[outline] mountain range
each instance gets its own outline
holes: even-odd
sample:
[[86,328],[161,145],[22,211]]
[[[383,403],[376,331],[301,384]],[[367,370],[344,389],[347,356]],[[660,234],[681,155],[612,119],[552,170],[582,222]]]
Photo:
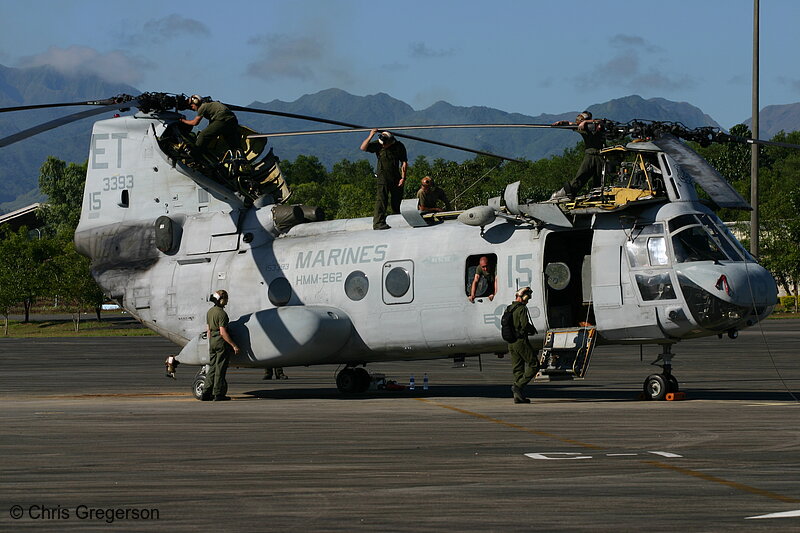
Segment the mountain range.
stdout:
[[[479,106],[461,107],[440,101],[425,109],[415,110],[409,105],[384,93],[359,97],[338,89],[329,89],[303,96],[294,101],[253,102],[249,107],[313,116],[367,126],[385,126],[473,123],[490,124],[519,123],[549,124],[562,119],[572,120],[583,109],[561,110],[557,113],[532,116]],[[0,149],[0,214],[42,199],[37,187],[39,167],[49,154],[70,162],[83,162],[87,156],[93,119],[84,119]],[[136,95],[143,92],[128,85],[108,83],[97,77],[82,75],[65,75],[48,66],[20,69],[0,65],[0,107],[89,100],[108,97],[122,93]],[[450,130],[408,132],[413,135],[512,157],[533,160],[560,154],[581,139],[574,132],[559,130],[523,129]],[[635,119],[680,121],[688,127],[719,126],[712,118],[691,104],[658,98],[644,99],[636,94],[593,105],[588,108],[595,116],[623,122]],[[354,160],[372,157],[358,150],[366,132],[351,132],[339,134],[272,138],[270,144],[280,158],[291,160],[301,154],[316,156],[328,168],[342,159]],[[794,131],[800,117],[800,103],[768,107],[761,112],[761,138],[770,138],[780,130]],[[71,110],[53,109],[0,114],[0,138],[40,123],[83,109],[75,108]],[[240,112],[239,121],[257,131],[266,133],[331,128],[306,121]],[[472,158],[474,154],[405,139],[411,163],[420,154],[432,161],[437,158],[459,161]]]

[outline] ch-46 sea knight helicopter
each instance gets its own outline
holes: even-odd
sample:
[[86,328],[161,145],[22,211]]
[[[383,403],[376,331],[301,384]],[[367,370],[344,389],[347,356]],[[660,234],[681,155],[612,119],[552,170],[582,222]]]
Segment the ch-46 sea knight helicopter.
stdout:
[[[290,192],[272,151],[263,155],[266,139],[244,137],[241,147],[216,146],[211,157],[192,157],[190,129],[179,121],[188,107],[185,95],[146,94],[62,105],[96,105],[91,109],[0,139],[0,147],[79,118],[136,106],[138,113],[95,122],[92,134],[82,212],[74,239],[79,252],[92,259],[92,274],[107,294],[148,327],[182,347],[177,360],[186,365],[206,365],[209,356],[204,321],[211,293],[222,288],[230,292],[230,330],[242,350],[230,363],[241,368],[342,364],[335,381],[341,392],[366,391],[372,378],[364,366],[379,361],[451,358],[507,351],[500,330],[500,315],[521,286],[534,288],[528,309],[538,332],[531,342],[542,347],[540,378],[583,378],[595,344],[660,344],[660,372],[649,375],[643,385],[645,396],[659,400],[680,387],[672,372],[672,346],[681,340],[714,335],[736,338],[737,331],[763,320],[775,306],[777,290],[772,276],[747,253],[708,205],[749,210],[749,206],[705,160],[679,140],[765,142],[733,138],[712,128],[689,129],[673,123],[636,121],[626,124],[605,122],[606,129],[634,141],[602,151],[607,160],[603,187],[571,203],[525,203],[518,198],[519,182],[508,185],[502,196],[462,212],[420,215],[415,199],[402,202],[401,214],[389,216],[389,231],[373,231],[370,218],[324,221],[318,208],[289,204]],[[493,301],[486,297],[488,287],[479,287],[474,304],[468,298],[475,269],[483,256],[488,257],[500,283]],[[231,105],[230,109],[320,121],[353,128],[358,125]],[[195,397],[203,396],[203,369],[192,386]],[[712,201],[700,202],[695,184],[707,192]],[[50,106],[5,108],[1,112]],[[551,127],[516,124],[509,127]]]

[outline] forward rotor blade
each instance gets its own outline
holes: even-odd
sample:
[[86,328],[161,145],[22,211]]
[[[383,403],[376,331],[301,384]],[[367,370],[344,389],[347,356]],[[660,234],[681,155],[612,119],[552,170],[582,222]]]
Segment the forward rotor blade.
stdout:
[[[392,131],[440,129],[477,128],[532,128],[575,129],[575,126],[557,126],[541,124],[450,124],[446,125],[428,125],[406,126],[390,126],[375,128],[381,131]],[[248,138],[282,137],[295,136],[339,133],[360,132],[370,131],[373,128],[352,128],[350,129],[312,130],[259,134],[249,135]]]
[[101,100],[74,102],[61,103],[28,105],[4,108],[0,108],[0,113],[19,111],[65,107],[74,106],[88,106],[109,105],[131,100],[133,98],[126,95],[119,95],[119,96],[112,98]]
[[[19,132],[7,137],[0,139],[0,147],[4,147],[38,134],[81,119],[124,108],[132,107],[130,102],[122,102],[83,111],[62,117]],[[83,103],[78,105],[93,105],[91,104]],[[43,107],[54,107],[51,105]]]
[[[305,115],[246,107],[225,104],[230,110],[285,117],[322,123],[341,126],[348,128],[366,131],[371,129],[363,126],[327,119]],[[510,161],[521,162],[517,159],[487,152],[464,147],[438,141],[431,140],[405,134],[399,133],[395,136],[426,143],[437,145],[486,156],[494,157]]]

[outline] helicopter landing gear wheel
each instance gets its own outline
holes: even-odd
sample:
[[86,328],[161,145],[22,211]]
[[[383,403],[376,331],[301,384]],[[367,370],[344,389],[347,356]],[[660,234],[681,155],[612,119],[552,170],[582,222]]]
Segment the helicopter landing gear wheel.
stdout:
[[666,396],[669,386],[669,381],[664,374],[653,374],[648,376],[644,382],[643,389],[644,394],[647,399],[656,400],[663,400]]
[[361,393],[366,392],[369,388],[372,379],[368,371],[362,367],[354,369],[356,377],[357,383],[357,388],[356,392]]
[[[679,387],[678,381],[671,373],[672,368],[671,361],[674,355],[671,350],[672,344],[664,344],[662,348],[662,352],[656,360],[651,364],[662,367],[663,372],[659,374],[652,374],[645,379],[643,386],[643,391],[645,399],[660,400],[664,400],[671,393],[679,393]],[[664,361],[660,366],[657,361]]]
[[347,394],[358,393],[365,392],[369,387],[371,379],[368,372],[363,368],[346,367],[337,374],[336,381],[337,387],[340,392]]
[[205,368],[204,366],[196,375],[192,385],[192,392],[194,397],[198,400],[203,400],[205,395],[205,379],[206,375]]
[[670,374],[667,376],[667,383],[668,393],[675,393],[679,392],[679,384],[677,378]]

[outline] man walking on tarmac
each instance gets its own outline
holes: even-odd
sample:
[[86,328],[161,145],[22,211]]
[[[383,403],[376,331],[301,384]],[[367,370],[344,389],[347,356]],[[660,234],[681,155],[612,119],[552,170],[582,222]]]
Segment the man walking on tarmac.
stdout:
[[224,309],[228,302],[228,293],[224,290],[219,290],[212,294],[210,298],[214,305],[207,313],[207,336],[209,343],[209,350],[210,360],[209,367],[205,380],[203,400],[223,401],[231,399],[226,395],[227,389],[226,374],[230,357],[229,344],[235,354],[240,352],[239,346],[232,339],[228,331],[229,318]]
[[506,310],[511,313],[513,329],[516,334],[516,340],[507,344],[511,358],[514,381],[511,387],[515,404],[531,402],[523,393],[524,387],[532,380],[538,369],[536,354],[528,339],[528,335],[536,334],[536,330],[530,320],[526,306],[532,295],[532,288],[523,286],[515,295],[515,300]]

